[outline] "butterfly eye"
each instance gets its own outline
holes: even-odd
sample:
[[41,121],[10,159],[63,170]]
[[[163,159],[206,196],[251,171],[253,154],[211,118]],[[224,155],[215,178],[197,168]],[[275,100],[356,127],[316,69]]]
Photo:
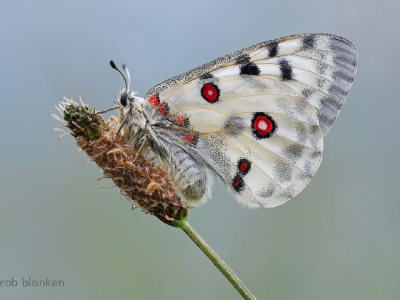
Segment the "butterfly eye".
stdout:
[[122,95],[120,99],[120,101],[121,105],[126,106],[127,104],[127,99],[128,95],[126,93]]

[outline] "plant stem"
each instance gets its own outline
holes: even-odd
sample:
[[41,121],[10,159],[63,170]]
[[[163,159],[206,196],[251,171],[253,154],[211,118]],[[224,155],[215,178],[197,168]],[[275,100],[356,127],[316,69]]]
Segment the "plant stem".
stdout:
[[213,250],[189,224],[186,220],[182,220],[175,222],[174,226],[181,228],[191,239],[205,254],[229,281],[234,287],[242,296],[244,299],[248,299],[257,300],[254,296],[250,291],[241,281],[237,276],[226,264]]

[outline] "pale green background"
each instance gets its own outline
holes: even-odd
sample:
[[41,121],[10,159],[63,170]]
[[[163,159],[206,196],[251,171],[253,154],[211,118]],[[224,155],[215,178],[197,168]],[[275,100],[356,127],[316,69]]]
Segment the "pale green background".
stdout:
[[[184,233],[136,210],[132,212],[128,201],[119,199],[119,190],[93,190],[98,185],[112,185],[111,181],[96,182],[102,172],[93,164],[81,165],[88,158],[82,153],[74,153],[77,147],[69,136],[57,143],[58,133],[52,130],[58,122],[49,116],[55,104],[65,96],[82,94],[84,100],[99,109],[111,107],[114,95],[123,87],[122,77],[108,66],[112,58],[119,64],[127,63],[132,73],[132,87],[142,95],[155,84],[225,54],[259,42],[291,34],[320,32],[340,35],[352,41],[359,50],[359,68],[351,91],[340,115],[325,141],[324,159],[319,170],[307,188],[293,200],[279,208],[250,210],[240,206],[220,183],[215,183],[212,202],[191,211],[190,223],[240,277],[258,299],[400,299],[400,186],[399,182],[400,42],[400,1],[264,1],[10,1],[2,0],[0,6],[1,165],[0,170],[0,280],[17,279],[19,287],[0,287],[0,299],[241,299],[233,288]],[[65,288],[21,287],[23,277],[65,280]]]

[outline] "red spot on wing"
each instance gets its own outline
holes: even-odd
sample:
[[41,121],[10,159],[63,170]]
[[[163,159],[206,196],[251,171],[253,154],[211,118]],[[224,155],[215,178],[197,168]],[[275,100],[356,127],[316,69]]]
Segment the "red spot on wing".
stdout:
[[251,167],[251,163],[248,159],[244,158],[240,158],[237,165],[242,175],[245,175],[250,171]]
[[187,122],[186,117],[185,115],[175,115],[170,118],[170,121],[177,125],[181,127],[184,127],[185,126]]
[[260,135],[266,135],[271,132],[273,128],[273,124],[270,119],[266,116],[261,115],[256,118],[254,123],[254,127]]
[[160,103],[158,95],[159,94],[156,94],[152,95],[152,96],[148,98],[149,103],[153,106],[159,106]]
[[183,133],[182,135],[181,133],[181,138],[190,144],[195,145],[196,145],[198,140],[198,136],[195,134],[187,133]]
[[261,112],[256,112],[258,113],[254,113],[252,121],[252,131],[257,140],[258,139],[270,138],[275,131],[276,129],[276,124],[272,117],[265,113]]
[[164,116],[166,116],[168,114],[169,110],[168,105],[164,103],[161,103],[160,108],[159,106],[160,113]]
[[194,138],[194,135],[189,134],[185,134],[183,137],[184,139],[190,143],[192,143]]
[[241,192],[244,188],[244,182],[242,176],[238,174],[237,173],[233,179],[232,184],[233,189],[237,192]]
[[201,92],[201,94],[203,98],[207,101],[211,103],[218,101],[220,92],[219,91],[218,87],[215,84],[211,83],[207,83],[202,87]]
[[240,184],[242,180],[241,176],[238,176],[235,182],[234,181],[234,186],[237,188]]

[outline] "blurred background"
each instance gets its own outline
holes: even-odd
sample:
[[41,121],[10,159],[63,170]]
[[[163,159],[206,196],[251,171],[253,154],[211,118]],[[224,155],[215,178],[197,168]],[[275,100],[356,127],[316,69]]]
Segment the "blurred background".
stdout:
[[[305,190],[286,204],[276,208],[251,210],[241,207],[219,182],[214,185],[212,201],[191,211],[189,222],[194,228],[236,273],[258,299],[400,299],[400,186],[399,182],[400,154],[399,121],[400,1],[314,1],[209,1],[16,1],[2,0],[0,6],[0,87],[1,91],[0,230],[0,280],[17,280],[17,287],[0,287],[0,299],[241,299],[239,294],[183,232],[168,226],[138,210],[132,211],[129,201],[119,199],[119,190],[92,189],[98,186],[112,186],[111,180],[97,181],[102,171],[94,164],[82,165],[88,156],[77,150],[74,140],[68,136],[57,142],[59,133],[52,130],[59,123],[49,115],[61,98],[82,95],[83,100],[98,109],[109,108],[113,103],[114,96],[124,85],[122,77],[108,65],[111,58],[120,66],[124,62],[130,67],[132,87],[141,96],[158,83],[223,55],[259,42],[292,34],[322,32],[342,36],[355,43],[359,52],[359,66],[355,81],[340,115],[324,142],[324,158],[319,170]],[[64,280],[65,287],[22,287],[22,277],[37,280]]]

